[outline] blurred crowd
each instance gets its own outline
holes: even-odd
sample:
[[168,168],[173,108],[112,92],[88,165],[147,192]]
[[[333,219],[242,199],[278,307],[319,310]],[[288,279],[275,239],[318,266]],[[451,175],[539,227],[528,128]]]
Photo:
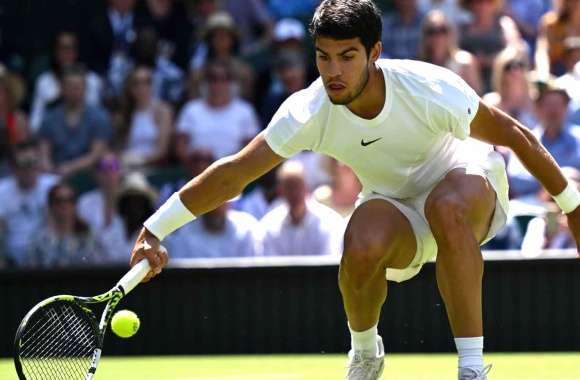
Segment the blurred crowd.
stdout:
[[[0,268],[126,264],[131,246],[144,220],[177,189],[219,159],[237,151],[265,127],[285,97],[308,86],[317,77],[313,49],[306,27],[319,0],[99,0],[98,11],[76,26],[55,31],[52,46],[30,62],[16,59],[18,50],[6,45],[9,38],[0,38]],[[574,182],[580,182],[580,0],[377,0],[384,13],[383,57],[397,59],[418,59],[445,67],[459,74],[487,101],[518,119],[534,132]],[[173,258],[287,255],[340,255],[342,235],[361,187],[351,169],[327,157],[305,151],[249,186],[243,194],[178,230],[164,241]],[[513,153],[497,148],[506,160],[512,200],[510,223],[487,247],[491,249],[522,249],[531,256],[547,248],[574,247],[563,217]]]

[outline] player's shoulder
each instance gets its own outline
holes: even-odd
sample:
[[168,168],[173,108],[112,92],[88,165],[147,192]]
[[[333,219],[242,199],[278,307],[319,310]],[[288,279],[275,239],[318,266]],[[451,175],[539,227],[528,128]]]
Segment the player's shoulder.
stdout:
[[329,103],[330,103],[323,84],[321,78],[318,78],[308,87],[293,94],[286,99],[281,106],[279,111],[284,115],[289,116],[300,124],[307,124],[315,119],[323,112],[328,109]]

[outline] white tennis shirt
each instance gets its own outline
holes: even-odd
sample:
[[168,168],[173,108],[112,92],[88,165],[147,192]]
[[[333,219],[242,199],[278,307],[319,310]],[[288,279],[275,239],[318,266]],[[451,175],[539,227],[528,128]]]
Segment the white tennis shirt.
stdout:
[[327,95],[320,77],[307,88],[292,95],[283,103],[272,119],[265,131],[265,139],[273,151],[286,158],[304,150],[310,150],[331,156],[351,167],[355,171],[363,186],[363,195],[372,192],[395,198],[409,198],[424,192],[441,179],[450,169],[475,160],[484,160],[492,146],[471,140],[473,144],[466,142],[470,132],[470,124],[477,112],[480,98],[458,75],[444,68],[418,61],[381,59],[376,62],[382,70],[386,88],[385,104],[379,115],[372,119],[364,119],[354,114],[345,106],[332,104]]

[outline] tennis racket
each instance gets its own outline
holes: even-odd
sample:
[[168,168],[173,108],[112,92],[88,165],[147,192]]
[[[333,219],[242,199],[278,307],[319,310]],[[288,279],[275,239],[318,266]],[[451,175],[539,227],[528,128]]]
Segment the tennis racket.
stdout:
[[[92,379],[98,366],[106,330],[115,308],[119,301],[142,281],[150,270],[150,266],[147,260],[142,260],[123,276],[110,291],[94,297],[80,297],[69,295],[59,295],[45,299],[32,308],[21,321],[15,337],[15,353],[14,358],[16,370],[20,380],[88,380]],[[88,305],[107,302],[99,323],[94,313]]]

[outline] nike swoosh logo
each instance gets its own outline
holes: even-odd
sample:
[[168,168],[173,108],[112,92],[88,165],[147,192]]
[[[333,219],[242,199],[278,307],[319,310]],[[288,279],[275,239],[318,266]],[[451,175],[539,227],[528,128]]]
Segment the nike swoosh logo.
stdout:
[[382,139],[382,137],[378,137],[380,138],[377,138],[373,140],[371,140],[367,142],[364,141],[364,139],[361,139],[361,145],[363,146],[367,146],[373,143]]

